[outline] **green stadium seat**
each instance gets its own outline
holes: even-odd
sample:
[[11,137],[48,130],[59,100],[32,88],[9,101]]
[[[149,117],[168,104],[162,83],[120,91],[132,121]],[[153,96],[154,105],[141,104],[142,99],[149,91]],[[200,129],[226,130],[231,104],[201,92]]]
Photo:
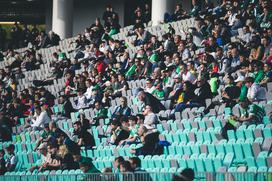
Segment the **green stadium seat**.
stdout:
[[267,127],[263,129],[263,132],[264,138],[268,138],[272,137],[272,129],[271,128],[267,128]]
[[237,129],[235,133],[237,138],[239,138],[244,139],[248,137],[245,137],[244,132],[245,131],[241,129]]
[[225,154],[225,150],[224,145],[223,143],[219,143],[215,145],[216,151],[217,153],[221,153]]
[[208,153],[212,153],[216,154],[216,149],[214,144],[209,144],[207,145],[208,149]]
[[157,124],[156,126],[158,131],[162,133],[164,130],[163,126],[161,125],[163,124]]
[[247,171],[250,172],[255,172],[256,174],[257,170],[257,167],[249,167]]
[[205,171],[210,172],[214,172],[215,171],[214,166],[213,160],[211,159],[206,158],[205,160],[204,158]]
[[269,116],[264,116],[263,121],[264,124],[268,124],[271,123],[271,118],[270,120]]
[[225,155],[224,162],[223,160],[224,165],[229,166],[231,165],[234,158],[234,156],[233,152],[227,152],[226,157]]
[[172,123],[170,123],[171,130],[175,131],[178,130],[177,124],[174,122]]
[[229,141],[230,140],[236,140],[235,131],[233,130],[228,130],[227,133]]
[[189,145],[184,145],[183,148],[184,154],[191,155],[192,154],[191,149]]
[[173,142],[180,142],[180,138],[178,134],[174,133],[172,136]]
[[196,168],[195,160],[193,159],[190,159],[186,160],[188,167],[189,168],[194,169],[192,170],[197,171]]
[[188,142],[188,138],[186,133],[185,132],[183,133],[179,133],[179,137],[181,142],[183,142],[187,143]]
[[261,152],[257,158],[256,157],[256,162],[258,167],[267,167],[266,163],[266,159],[268,156],[267,152]]
[[248,167],[255,167],[256,165],[254,157],[246,157],[246,162]]
[[233,140],[229,140],[228,142],[229,143],[225,145],[226,154],[227,153],[234,153],[233,146],[233,145],[235,142],[235,140],[231,139]]
[[228,172],[236,172],[237,168],[235,167],[230,167],[229,169],[228,167]]
[[238,162],[243,162],[244,160],[244,156],[241,143],[237,143],[233,144],[233,145],[235,156],[235,161]]
[[195,160],[196,167],[198,172],[204,172],[206,170],[204,164],[203,160],[198,158],[196,159]]

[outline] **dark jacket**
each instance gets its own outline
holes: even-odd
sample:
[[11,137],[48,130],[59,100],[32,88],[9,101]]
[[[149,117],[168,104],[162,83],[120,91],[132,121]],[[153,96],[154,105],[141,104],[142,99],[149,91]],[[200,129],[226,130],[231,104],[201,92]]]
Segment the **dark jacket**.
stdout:
[[145,97],[144,101],[145,105],[149,105],[151,106],[154,113],[157,113],[161,111],[161,110],[165,110],[165,108],[163,104],[156,98],[151,94],[146,92],[145,93]]

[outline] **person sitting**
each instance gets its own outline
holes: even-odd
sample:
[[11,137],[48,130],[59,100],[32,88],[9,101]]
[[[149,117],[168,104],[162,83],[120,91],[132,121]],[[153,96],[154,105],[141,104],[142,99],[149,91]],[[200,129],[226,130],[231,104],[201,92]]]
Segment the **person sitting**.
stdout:
[[49,125],[49,129],[51,133],[48,137],[47,140],[49,140],[49,142],[52,142],[56,143],[58,138],[59,138],[61,134],[64,135],[66,135],[67,136],[65,132],[58,127],[56,122],[50,122]]
[[115,172],[118,173],[120,172],[120,164],[124,161],[126,160],[121,156],[117,157],[116,157],[114,161],[114,164]]
[[151,94],[159,100],[161,101],[165,99],[165,91],[164,93],[162,82],[158,81],[156,81],[155,84],[155,88],[152,92]]
[[261,87],[259,84],[259,83],[254,82],[254,78],[250,77],[246,77],[245,80],[245,85],[246,85],[248,89],[247,98],[251,101],[261,101],[266,100],[266,93],[265,88]]
[[189,168],[185,168],[179,175],[174,175],[172,179],[172,181],[193,181],[195,177],[195,174],[193,169]]
[[75,162],[74,161],[72,154],[69,152],[66,145],[61,145],[59,148],[58,154],[60,157],[60,168],[61,170],[65,170],[68,169],[68,170],[72,169],[76,169],[78,168],[78,164]]
[[[93,163],[85,162],[80,162],[79,166],[80,168],[83,172],[83,173],[87,174],[96,173],[100,173],[100,171],[95,167]],[[88,178],[87,180],[89,180]]]
[[0,176],[5,174],[6,170],[6,163],[4,158],[5,154],[5,151],[1,149],[0,152]]
[[158,116],[152,111],[152,107],[150,105],[146,105],[144,110],[143,113],[144,117],[145,115],[144,123],[145,125],[154,126],[154,124],[158,123]]
[[83,109],[87,107],[87,99],[83,93],[83,91],[84,90],[81,89],[77,90],[77,96],[78,94],[77,98],[77,102],[76,107],[78,110]]
[[184,110],[186,108],[191,107],[198,106],[198,104],[191,101],[195,98],[194,89],[194,85],[189,81],[185,81],[183,85],[183,90],[178,97],[177,102],[177,104],[174,110],[174,112],[180,112]]
[[135,179],[135,180],[139,180],[152,181],[152,179],[149,174],[150,173],[145,172],[147,171],[141,168],[141,161],[139,157],[130,157],[129,160],[130,163],[134,173]]
[[129,117],[131,114],[131,110],[127,105],[127,98],[125,97],[121,97],[120,100],[120,106],[116,107],[115,111],[114,111],[112,116],[113,118],[117,118],[123,116]]
[[120,170],[122,174],[122,179],[125,181],[135,180],[134,176],[133,174],[129,174],[133,172],[133,170],[131,166],[130,162],[125,160],[126,161],[121,162],[120,165]]
[[49,155],[47,148],[47,143],[43,143],[39,145],[36,150],[38,150],[38,152],[41,156],[41,159],[36,162],[38,163],[39,161],[39,164],[33,166],[28,170],[31,172],[32,172],[37,169],[40,170],[45,163],[48,162],[49,162],[50,157],[50,153]]
[[119,143],[119,145],[126,144],[130,145],[131,144],[140,142],[138,134],[139,125],[137,123],[138,120],[136,116],[131,116],[128,118],[128,122],[129,124],[128,129],[130,133],[129,137],[127,139],[123,140]]
[[35,113],[34,118],[30,121],[34,122],[32,124],[26,123],[25,127],[32,127],[34,130],[39,129],[37,130],[44,128],[44,125],[49,123],[51,120],[47,112],[42,105],[42,107],[40,107],[39,106],[35,108]]
[[[237,115],[231,115],[228,120],[228,121],[221,131],[221,135],[223,138],[228,139],[227,131],[230,130],[234,130],[234,131],[242,124],[247,125],[256,124],[260,124],[263,122],[263,118],[265,115],[265,111],[261,107],[256,104],[251,103],[248,99],[243,99],[245,100],[240,100],[240,102],[238,106],[240,106],[241,110],[241,114],[240,117],[237,117]],[[220,137],[219,139],[221,138],[219,134],[218,136]]]
[[17,167],[18,160],[16,155],[15,154],[15,145],[13,144],[11,144],[6,148],[8,155],[6,162],[6,171],[10,172],[15,171],[16,165]]
[[226,106],[229,107],[233,107],[236,103],[236,99],[238,99],[240,95],[240,91],[241,92],[239,87],[234,85],[232,84],[234,84],[234,80],[232,76],[229,76],[227,79],[227,85],[225,87],[224,91],[222,93],[222,97],[224,102],[226,102]]
[[12,139],[12,124],[9,118],[5,115],[3,111],[0,111],[0,141],[11,141]]
[[80,110],[79,113],[78,121],[80,122],[82,126],[81,125],[82,129],[82,130],[86,130],[87,131],[90,127],[90,120],[86,118],[85,114],[83,110]]
[[100,173],[100,171],[96,169],[92,162],[92,159],[91,158],[82,156],[79,151],[77,152],[72,152],[73,158],[75,163],[78,163],[78,166],[80,166],[80,164],[88,164],[93,169],[92,173]]
[[50,137],[52,133],[49,128],[49,124],[45,124],[44,126],[44,130],[42,134],[41,133],[41,137],[38,141],[34,150],[37,150],[35,149],[39,148],[40,145],[44,143],[49,142]]
[[152,95],[148,93],[143,91],[139,91],[137,95],[138,100],[142,102],[143,102],[144,105],[149,105],[151,106],[154,113],[157,113],[162,110],[165,110],[165,108],[159,100],[157,99]]
[[58,148],[59,148],[58,144],[49,144],[47,147],[49,155],[50,155],[50,158],[46,159],[48,160],[44,162],[40,167],[38,171],[41,172],[45,170],[58,170],[60,168],[61,164],[60,159],[61,161],[61,159],[58,154]]
[[151,94],[152,94],[152,93],[155,89],[155,87],[153,85],[152,79],[147,79],[146,82],[145,92],[147,92]]
[[163,148],[160,144],[159,146],[159,132],[157,132],[154,128],[147,125],[141,125],[138,131],[138,134],[141,138],[143,145],[142,147],[136,149],[132,149],[131,152],[132,154],[139,155],[153,155],[162,154],[163,152]]
[[71,152],[76,152],[80,150],[80,146],[69,138],[65,133],[60,133],[58,138],[57,139],[57,143],[60,145],[66,145],[70,153]]
[[62,95],[62,96],[59,97],[59,105],[61,105],[61,116],[68,118],[71,118],[71,113],[74,112],[74,109],[71,102],[70,101],[67,97]]
[[98,101],[96,101],[94,105],[95,107],[96,113],[94,117],[92,122],[93,122],[94,125],[98,125],[99,124],[98,120],[100,119],[104,119],[108,117],[107,114],[108,114],[108,110],[100,104],[102,103]]
[[[112,119],[111,125],[110,123],[112,134],[112,135],[110,139],[110,143],[114,145],[119,145],[120,141],[127,139],[129,136],[129,131],[122,128],[124,127],[121,126],[121,122],[116,119],[114,119],[113,121]],[[122,119],[127,119],[123,117]]]
[[95,147],[95,142],[94,138],[86,129],[84,130],[82,129],[82,125],[80,121],[76,121],[74,124],[74,129],[73,136],[77,137],[77,142],[78,146],[84,146],[88,149],[91,149],[94,145]]

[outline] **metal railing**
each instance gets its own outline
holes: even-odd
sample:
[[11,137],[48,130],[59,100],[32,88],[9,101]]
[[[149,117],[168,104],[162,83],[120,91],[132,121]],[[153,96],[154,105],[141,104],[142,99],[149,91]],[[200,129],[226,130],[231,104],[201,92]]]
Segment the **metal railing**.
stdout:
[[[166,173],[160,172],[141,172],[136,173],[118,173],[84,174],[45,174],[41,173],[34,175],[10,175],[0,176],[0,181],[171,181],[174,173],[164,172]],[[195,174],[195,180],[208,181],[272,181],[272,173],[262,173],[242,172],[238,172],[230,173],[232,172],[219,173],[199,172]]]

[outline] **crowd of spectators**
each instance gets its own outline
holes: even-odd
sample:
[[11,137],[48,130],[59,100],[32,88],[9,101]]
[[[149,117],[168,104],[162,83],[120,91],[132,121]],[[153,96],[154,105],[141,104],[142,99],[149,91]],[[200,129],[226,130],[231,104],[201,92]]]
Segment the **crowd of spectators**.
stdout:
[[[252,1],[233,1],[223,0],[222,4],[214,7],[209,1],[205,1],[206,5],[201,9],[199,0],[192,0],[193,8],[189,14],[182,9],[182,5],[178,4],[174,12],[166,14],[165,22],[175,21],[190,17],[195,17],[195,27],[191,27],[184,40],[170,28],[168,33],[162,35],[162,40],[146,30],[143,25],[136,26],[137,22],[150,16],[149,6],[144,13],[137,8],[136,12],[136,23],[133,30],[137,35],[133,45],[138,47],[135,55],[130,55],[126,50],[129,46],[122,40],[113,40],[112,35],[118,33],[120,28],[118,14],[108,5],[103,15],[104,27],[101,23],[99,18],[82,34],[78,35],[75,42],[70,42],[76,44],[75,56],[70,58],[62,51],[55,52],[50,62],[52,75],[44,80],[33,80],[33,86],[20,92],[16,92],[17,78],[25,76],[21,69],[32,70],[43,63],[41,55],[36,55],[34,50],[30,50],[22,56],[14,51],[4,52],[5,61],[10,61],[10,65],[0,70],[1,83],[0,88],[0,137],[2,141],[11,141],[12,127],[19,124],[20,118],[25,118],[24,131],[42,131],[42,138],[38,142],[37,148],[44,157],[41,164],[31,168],[40,170],[53,169],[73,169],[80,168],[86,173],[94,173],[99,172],[94,166],[91,159],[80,155],[80,148],[92,149],[95,145],[94,137],[88,132],[91,126],[99,127],[101,119],[110,119],[109,128],[106,134],[107,142],[101,144],[121,146],[142,143],[142,147],[130,151],[136,155],[154,155],[163,153],[163,147],[166,143],[159,140],[159,133],[155,125],[161,121],[175,118],[175,112],[181,112],[187,108],[200,107],[205,107],[203,114],[207,114],[214,106],[224,104],[228,107],[240,106],[243,111],[241,117],[231,116],[222,130],[222,136],[227,139],[226,130],[235,129],[242,124],[260,124],[265,112],[256,102],[266,100],[266,86],[272,79],[272,43],[271,10],[271,1],[266,0]],[[61,108],[57,119],[62,118],[71,119],[71,112],[79,112],[79,116],[73,124],[74,130],[71,136],[67,135],[64,131],[58,128],[52,108],[57,98]],[[139,158],[134,157],[128,161],[117,158],[116,168],[123,172],[134,172],[140,169]],[[131,89],[127,81],[145,79],[146,86],[132,90],[132,104],[137,106],[136,114],[128,104],[128,98],[121,94]],[[61,96],[57,97],[48,91],[43,86],[54,84],[54,80],[65,76],[65,83]],[[13,169],[16,162],[14,155],[14,145],[7,148],[10,156],[6,163],[8,171]],[[158,116],[159,112],[167,108],[161,102],[169,100],[171,112],[169,116]],[[95,110],[95,116],[88,120],[84,114],[84,110],[91,108]],[[212,98],[218,95],[222,98],[206,107],[206,99]],[[240,28],[243,32],[243,36],[235,42],[231,41],[231,37],[237,36]],[[115,99],[119,99],[118,104],[110,114],[111,102]],[[84,70],[79,74],[74,73],[79,69]],[[3,158],[4,151],[0,151],[0,157]],[[106,168],[107,173],[112,169]],[[72,96],[75,101],[71,101]]]
[[15,23],[13,27],[11,29],[9,33],[10,35],[10,41],[8,38],[8,33],[6,29],[4,29],[0,24],[0,50],[13,49],[21,48],[26,47],[30,47],[36,49],[45,48],[59,45],[60,38],[57,34],[52,31],[48,32],[48,34],[45,33],[45,31],[40,31],[35,24],[31,29],[29,25],[25,24],[21,26],[19,24]]

